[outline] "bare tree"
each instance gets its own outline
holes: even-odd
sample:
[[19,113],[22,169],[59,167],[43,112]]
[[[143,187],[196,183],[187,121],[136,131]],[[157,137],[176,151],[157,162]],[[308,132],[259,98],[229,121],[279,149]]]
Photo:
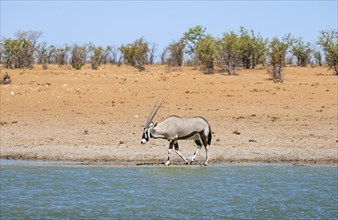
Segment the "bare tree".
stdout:
[[32,68],[34,63],[34,52],[35,52],[38,40],[42,34],[42,32],[36,31],[24,31],[20,32],[20,31],[16,33],[16,35],[18,39],[21,39],[26,42],[23,45],[23,50],[22,63],[22,67],[27,67]]
[[120,55],[120,53],[117,47],[113,46],[112,48],[111,46],[111,57],[110,55],[111,60],[110,60],[113,65],[114,63],[114,65],[118,63]]
[[163,64],[167,64],[167,60],[168,60],[167,56],[168,52],[168,47],[166,47],[162,52],[160,56],[162,66]]
[[157,46],[154,42],[150,48],[149,53],[149,64],[152,64],[150,65],[154,64],[155,60],[155,54],[157,50]]

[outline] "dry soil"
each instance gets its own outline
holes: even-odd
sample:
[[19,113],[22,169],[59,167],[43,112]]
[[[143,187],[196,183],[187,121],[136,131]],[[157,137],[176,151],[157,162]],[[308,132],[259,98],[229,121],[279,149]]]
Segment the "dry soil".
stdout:
[[[253,70],[239,70],[237,76],[228,76],[218,73],[206,75],[196,68],[188,67],[177,69],[170,69],[165,66],[146,66],[146,72],[139,72],[133,67],[105,65],[98,70],[92,70],[89,65],[80,70],[75,70],[67,66],[51,66],[45,71],[37,64],[33,69],[20,69],[12,70],[1,68],[1,74],[8,73],[12,79],[11,85],[1,85],[1,146],[0,157],[8,159],[22,159],[100,162],[129,163],[163,163],[167,157],[168,142],[164,140],[152,140],[145,145],[140,144],[144,123],[156,100],[165,98],[165,102],[155,118],[155,122],[173,114],[184,117],[202,116],[209,121],[213,134],[210,150],[210,163],[245,162],[312,164],[338,164],[337,131],[337,77],[325,67],[285,67],[284,72],[284,82],[279,84],[273,83],[266,69],[262,68]],[[196,148],[192,140],[179,141],[183,155],[190,158]],[[206,151],[202,150],[197,158],[201,163],[204,159]],[[181,163],[179,156],[172,152],[173,161]]]

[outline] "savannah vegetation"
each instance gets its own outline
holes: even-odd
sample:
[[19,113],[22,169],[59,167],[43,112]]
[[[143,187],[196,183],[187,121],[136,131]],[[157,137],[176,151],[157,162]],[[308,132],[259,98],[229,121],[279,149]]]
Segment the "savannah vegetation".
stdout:
[[75,69],[81,69],[86,63],[90,63],[93,69],[98,69],[100,65],[110,63],[114,65],[130,65],[141,71],[145,70],[147,64],[160,64],[172,67],[180,67],[184,65],[193,66],[200,69],[205,74],[219,73],[226,75],[236,75],[239,68],[254,69],[258,66],[267,68],[275,83],[283,82],[282,71],[286,65],[294,65],[302,67],[309,65],[327,66],[338,76],[338,31],[332,30],[320,31],[316,43],[304,42],[301,37],[296,38],[290,34],[285,35],[282,39],[277,38],[269,39],[265,38],[251,30],[240,27],[238,32],[232,31],[223,33],[221,37],[215,37],[207,33],[205,28],[201,26],[194,26],[183,33],[181,38],[171,43],[160,52],[155,43],[151,43],[141,37],[132,42],[124,45],[103,47],[88,43],[83,45],[75,44],[71,45],[65,44],[61,46],[49,45],[45,42],[38,42],[43,32],[35,31],[20,31],[14,34],[14,38],[2,38],[0,44],[0,59],[3,67],[12,69],[21,68],[33,68],[33,64],[41,64],[45,70],[49,64],[65,65],[69,64]]

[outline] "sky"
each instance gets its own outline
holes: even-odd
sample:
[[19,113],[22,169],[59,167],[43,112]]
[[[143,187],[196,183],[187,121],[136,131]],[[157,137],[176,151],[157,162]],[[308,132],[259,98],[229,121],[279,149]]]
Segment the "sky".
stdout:
[[338,0],[326,1],[249,1],[153,1],[42,1],[18,1],[1,0],[1,37],[13,38],[15,32],[28,30],[43,31],[39,42],[46,41],[50,45],[62,46],[66,43],[70,45],[75,43],[82,44],[91,42],[98,46],[118,46],[132,42],[141,37],[151,43],[155,43],[160,49],[181,38],[188,29],[197,25],[201,25],[206,28],[206,32],[214,37],[221,37],[224,32],[234,31],[238,32],[241,25],[265,38],[282,37],[290,32],[295,37],[302,37],[303,41],[313,43],[317,42],[320,30],[337,29],[338,11]]

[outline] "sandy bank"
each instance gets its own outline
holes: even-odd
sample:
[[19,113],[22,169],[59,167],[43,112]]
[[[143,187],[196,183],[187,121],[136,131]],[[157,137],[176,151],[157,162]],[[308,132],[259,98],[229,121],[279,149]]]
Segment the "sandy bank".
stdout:
[[[127,66],[118,67],[107,65],[96,71],[86,67],[82,70],[73,70],[68,67],[51,66],[47,71],[38,66],[31,70],[13,70],[1,69],[1,73],[8,72],[13,80],[11,85],[1,85],[1,143],[0,158],[21,159],[100,162],[119,161],[142,163],[161,163],[166,160],[168,144],[166,140],[153,140],[145,145],[140,144],[144,123],[152,106],[157,99],[165,97],[166,101],[154,121],[158,121],[172,114],[186,117],[200,115],[210,122],[213,133],[213,140],[210,149],[210,163],[245,162],[318,164],[338,164],[337,129],[337,77],[325,68],[308,68],[285,67],[285,81],[281,84],[273,84],[265,69],[251,70],[240,70],[238,76],[204,75],[199,71],[188,67],[172,72],[163,66],[148,66],[146,72],[139,72]],[[189,158],[196,149],[192,141],[179,142],[183,154]],[[205,154],[202,149],[197,159],[202,162]],[[180,162],[179,157],[173,152],[174,162]]]

